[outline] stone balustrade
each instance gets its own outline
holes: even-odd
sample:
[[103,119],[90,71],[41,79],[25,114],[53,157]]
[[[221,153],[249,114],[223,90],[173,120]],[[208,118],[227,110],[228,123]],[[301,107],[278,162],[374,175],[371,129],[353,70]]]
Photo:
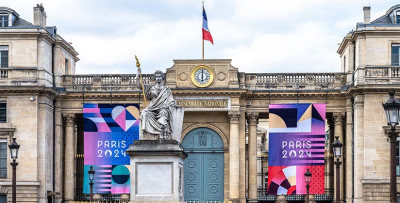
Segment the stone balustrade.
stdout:
[[396,84],[400,83],[400,66],[365,66],[367,67],[363,67],[357,68],[357,69],[354,74],[354,81],[355,81],[354,85],[371,84]]
[[[244,84],[240,86],[253,90],[267,90],[271,89],[276,90],[285,90],[308,89],[312,90],[321,89],[339,89],[346,83],[346,74],[342,73],[282,73],[278,74],[268,73],[259,73],[253,74],[242,74],[245,77]],[[102,91],[106,90],[119,91],[124,91],[136,89],[136,86],[134,82],[135,74],[124,74],[116,75],[118,74],[97,75],[93,75],[72,75],[62,76],[62,81],[61,86],[65,88],[68,91],[93,91]],[[143,74],[143,80],[146,85],[154,81],[152,79],[153,74]]]
[[[38,68],[1,68],[0,71],[0,86],[33,86],[40,85],[40,77],[41,73],[36,69]],[[41,80],[44,81],[45,79]]]
[[[66,75],[62,76],[61,85],[63,87],[68,91],[128,91],[137,89],[135,82],[136,74],[106,74],[102,75],[94,74],[89,75]],[[142,77],[145,84],[149,84],[152,80],[152,74],[143,74]]]
[[284,90],[307,89],[311,90],[326,89],[339,89],[345,84],[346,80],[346,74],[342,73],[259,73],[253,74],[245,74],[246,80],[246,88],[254,90]]
[[[253,90],[289,90],[304,89],[308,90],[329,89],[340,89],[346,82],[346,74],[342,73],[253,73],[243,74],[244,80],[240,80],[242,84],[241,87]],[[136,74],[92,74],[88,75],[65,75],[61,76],[61,82],[60,86],[69,91],[127,91],[137,89],[134,79]],[[2,68],[0,71],[0,85],[6,86],[17,85],[38,85],[52,83],[48,77],[41,77],[41,75],[49,75],[49,73],[41,71],[34,68]],[[370,81],[380,79],[390,80],[390,78],[395,78],[400,80],[400,67],[385,68],[379,67],[377,68],[365,68],[363,74],[365,75],[364,79]],[[142,74],[145,85],[153,82],[153,74]],[[360,74],[361,69],[356,73]]]

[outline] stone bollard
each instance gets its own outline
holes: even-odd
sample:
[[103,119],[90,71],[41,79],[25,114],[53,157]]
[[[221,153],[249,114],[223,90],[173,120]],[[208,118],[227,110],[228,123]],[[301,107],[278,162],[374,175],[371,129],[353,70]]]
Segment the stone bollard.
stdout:
[[284,195],[278,195],[276,199],[276,203],[287,203],[286,198]]
[[309,203],[317,203],[315,199],[315,195],[309,195]]
[[95,201],[101,201],[102,200],[102,196],[101,195],[96,193],[97,194],[93,194],[93,201],[97,202]]
[[120,198],[120,200],[122,203],[126,203],[130,201],[130,195],[128,194],[122,194]]

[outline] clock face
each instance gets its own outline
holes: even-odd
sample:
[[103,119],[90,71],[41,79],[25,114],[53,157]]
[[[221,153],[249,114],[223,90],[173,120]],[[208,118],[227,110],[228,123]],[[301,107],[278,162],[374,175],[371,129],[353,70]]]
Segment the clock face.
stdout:
[[210,85],[213,81],[214,74],[211,68],[207,66],[205,66],[201,65],[203,66],[198,66],[193,69],[191,75],[192,82],[198,87],[206,87]]
[[197,69],[194,73],[194,76],[197,83],[202,84],[202,85],[207,83],[210,79],[210,73],[208,69],[202,68]]

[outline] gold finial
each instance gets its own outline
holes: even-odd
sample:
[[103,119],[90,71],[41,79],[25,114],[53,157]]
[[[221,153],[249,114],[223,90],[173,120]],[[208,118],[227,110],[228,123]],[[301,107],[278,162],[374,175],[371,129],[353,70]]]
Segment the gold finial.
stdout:
[[135,54],[136,64],[137,68],[140,68],[140,64],[139,60]]

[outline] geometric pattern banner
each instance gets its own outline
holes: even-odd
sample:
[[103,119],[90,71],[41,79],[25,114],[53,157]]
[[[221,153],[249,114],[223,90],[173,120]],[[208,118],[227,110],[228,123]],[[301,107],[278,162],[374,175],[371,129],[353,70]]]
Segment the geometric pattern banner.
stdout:
[[269,104],[269,150],[268,173],[268,195],[283,195],[306,194],[306,185],[304,175],[308,168],[312,174],[310,185],[310,194],[324,194],[324,168],[325,136],[326,104],[319,103],[315,104],[305,103],[307,104]]
[[139,139],[139,104],[101,104],[85,103],[83,108],[84,130],[84,182],[83,193],[90,193],[88,170],[93,166],[95,173],[93,189],[93,193],[106,194],[121,194],[130,192],[130,158],[125,152],[134,141]]

